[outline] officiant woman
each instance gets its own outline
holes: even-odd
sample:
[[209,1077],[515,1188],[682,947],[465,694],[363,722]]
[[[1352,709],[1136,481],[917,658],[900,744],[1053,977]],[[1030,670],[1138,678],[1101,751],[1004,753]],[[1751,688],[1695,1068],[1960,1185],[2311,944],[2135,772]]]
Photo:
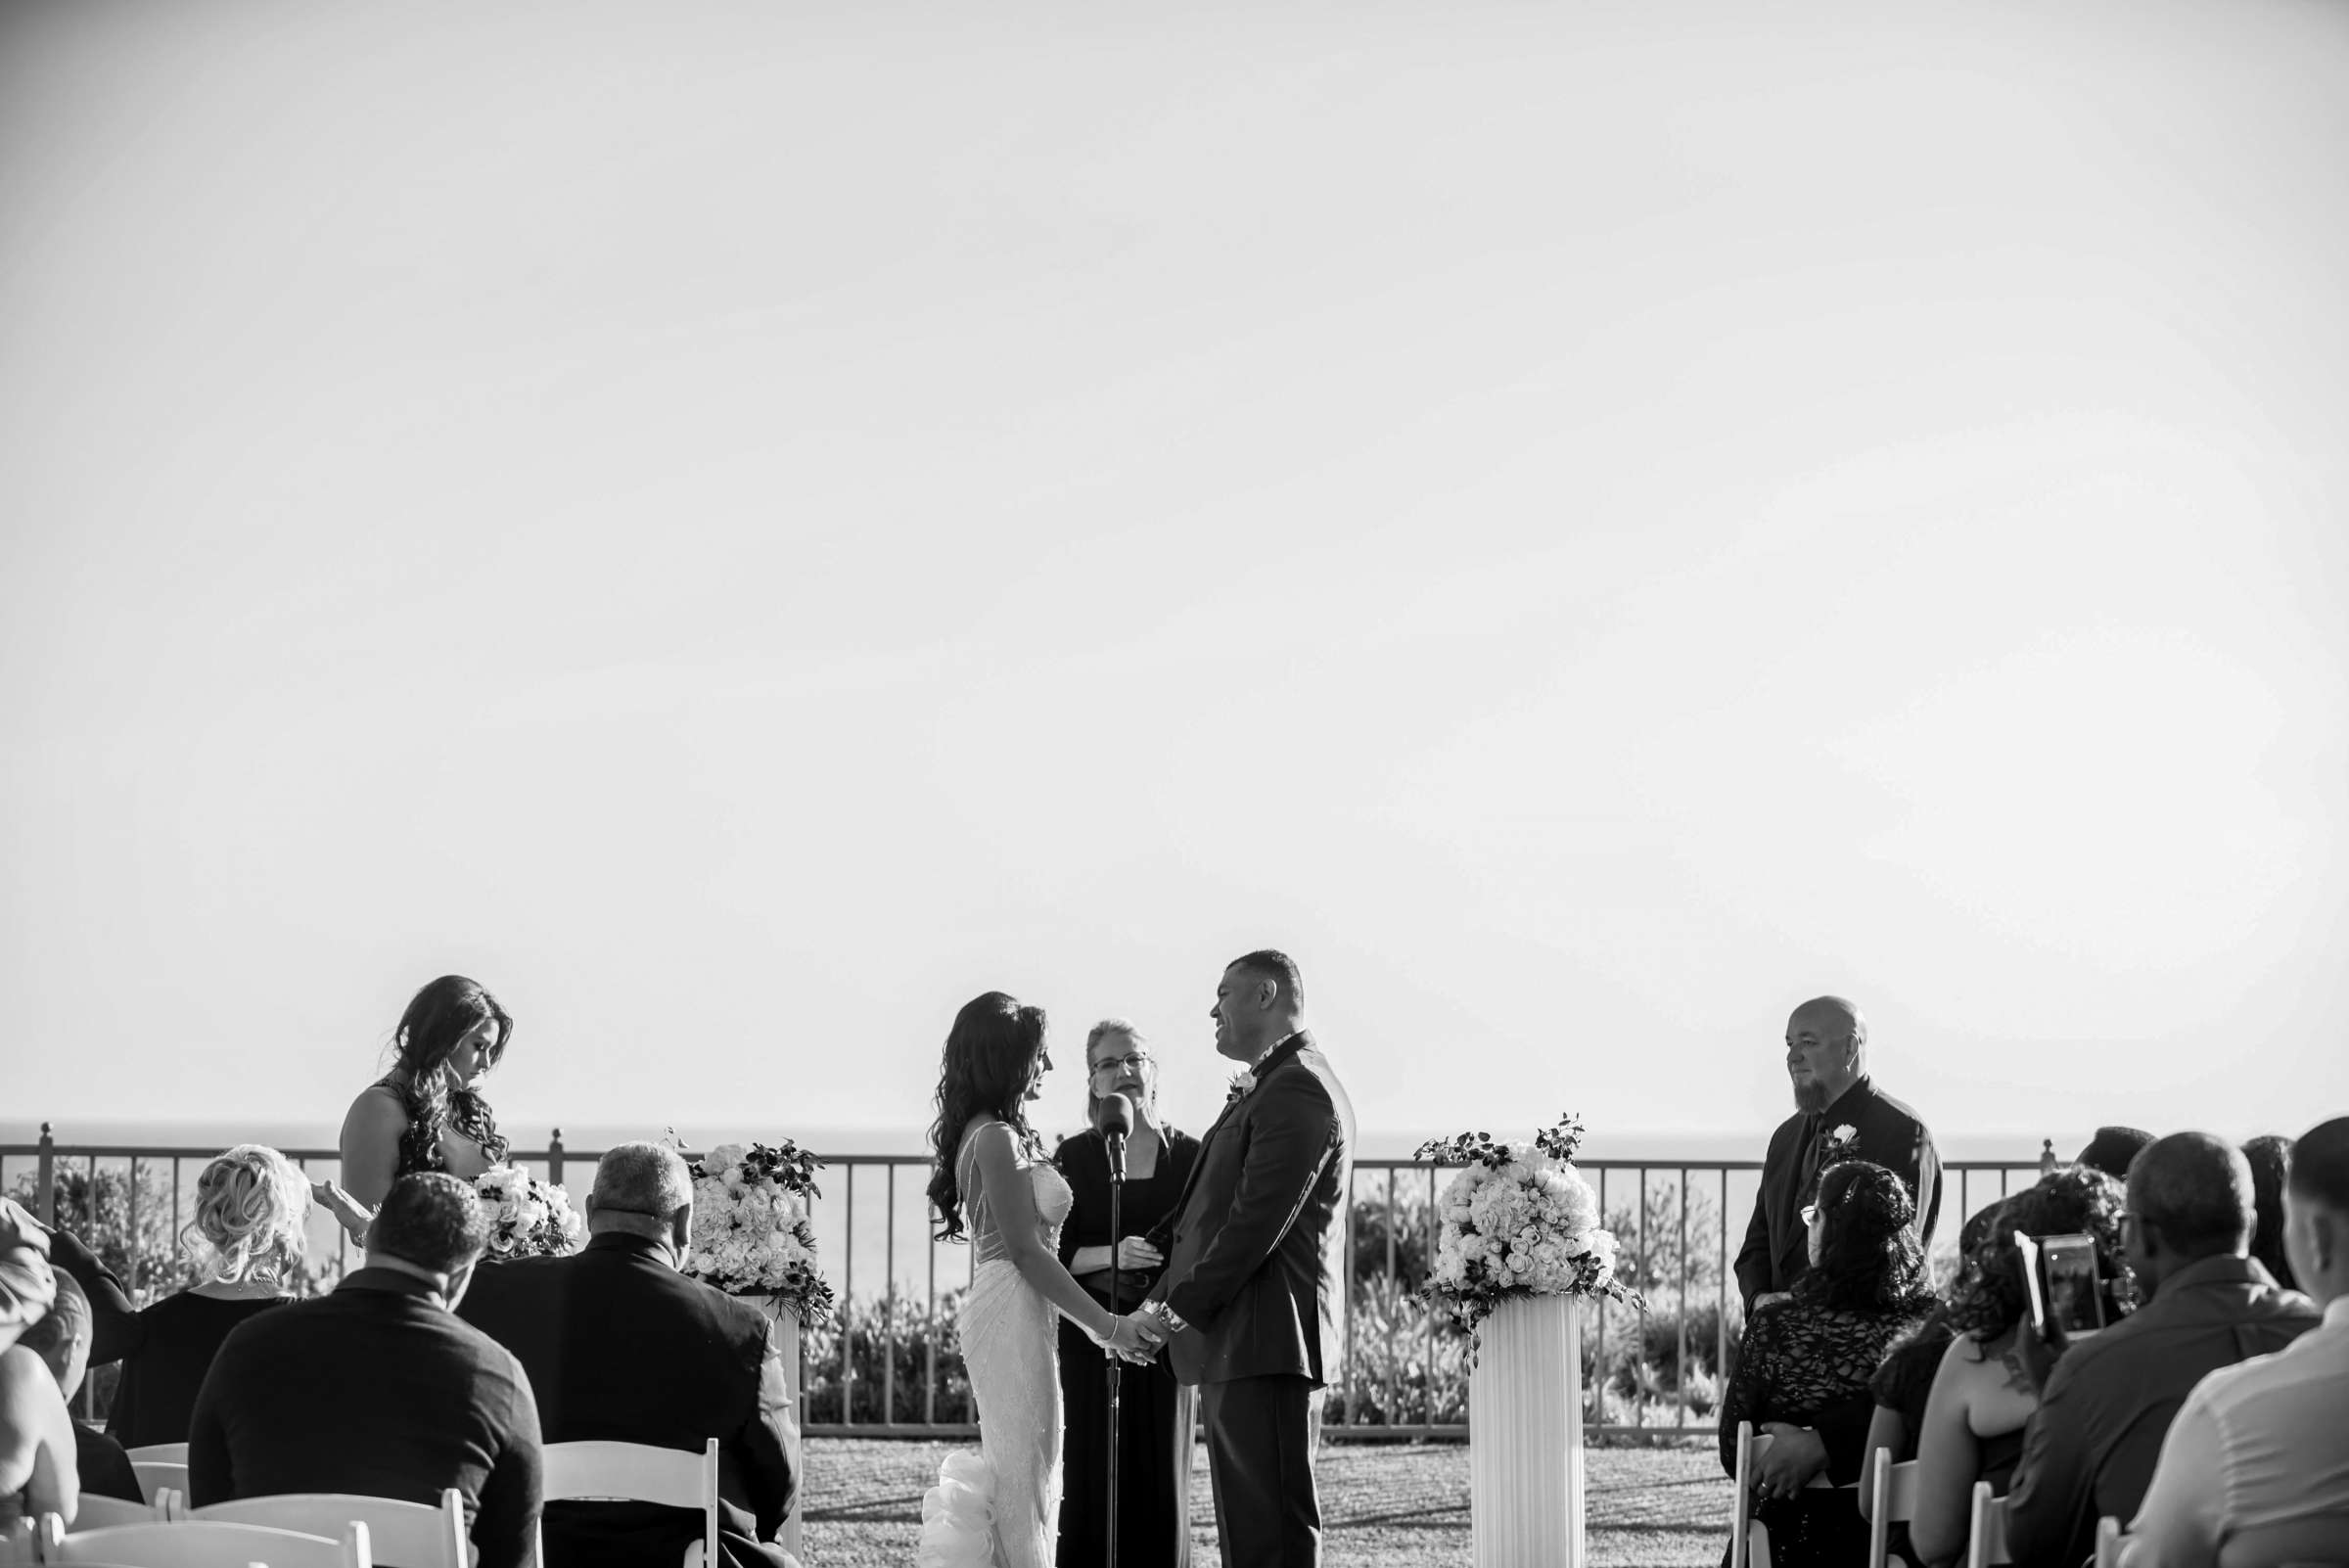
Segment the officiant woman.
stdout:
[[[1157,1103],[1158,1066],[1144,1038],[1131,1022],[1112,1018],[1094,1026],[1086,1038],[1086,1126],[1093,1130],[1102,1098],[1122,1092],[1134,1104],[1134,1128],[1127,1143],[1127,1177],[1117,1237],[1110,1230],[1111,1178],[1106,1140],[1098,1130],[1063,1140],[1054,1157],[1075,1194],[1059,1251],[1063,1263],[1085,1288],[1117,1314],[1133,1310],[1156,1282],[1165,1260],[1142,1236],[1173,1212],[1199,1152],[1199,1141],[1166,1124]],[[1162,1358],[1146,1366],[1128,1365],[1123,1369],[1120,1432],[1119,1568],[1180,1568],[1189,1561],[1188,1496],[1194,1403]],[[1057,1550],[1058,1568],[1093,1568],[1104,1559],[1108,1517],[1107,1358],[1074,1323],[1063,1317],[1059,1327],[1059,1364],[1064,1406],[1063,1485]],[[1112,1244],[1120,1270],[1115,1300],[1110,1295]]]

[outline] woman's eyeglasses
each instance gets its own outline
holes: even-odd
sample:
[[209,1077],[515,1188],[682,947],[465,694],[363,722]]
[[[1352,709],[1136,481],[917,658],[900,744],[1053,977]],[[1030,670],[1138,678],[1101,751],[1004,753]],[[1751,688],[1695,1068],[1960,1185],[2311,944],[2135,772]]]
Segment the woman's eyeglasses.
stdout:
[[1094,1064],[1091,1071],[1095,1077],[1107,1074],[1114,1076],[1129,1067],[1137,1073],[1145,1071],[1151,1066],[1153,1058],[1145,1052],[1136,1051],[1128,1055],[1104,1058]]

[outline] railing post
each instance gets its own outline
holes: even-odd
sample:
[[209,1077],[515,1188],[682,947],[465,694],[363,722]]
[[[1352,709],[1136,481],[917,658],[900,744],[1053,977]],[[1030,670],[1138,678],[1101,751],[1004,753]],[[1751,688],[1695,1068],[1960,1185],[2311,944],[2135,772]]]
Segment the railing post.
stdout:
[[549,1184],[553,1186],[563,1186],[564,1180],[565,1153],[562,1130],[559,1127],[553,1129],[548,1153]]
[[43,1122],[39,1130],[35,1190],[37,1216],[43,1223],[54,1227],[56,1219],[55,1168],[55,1144],[51,1123]]

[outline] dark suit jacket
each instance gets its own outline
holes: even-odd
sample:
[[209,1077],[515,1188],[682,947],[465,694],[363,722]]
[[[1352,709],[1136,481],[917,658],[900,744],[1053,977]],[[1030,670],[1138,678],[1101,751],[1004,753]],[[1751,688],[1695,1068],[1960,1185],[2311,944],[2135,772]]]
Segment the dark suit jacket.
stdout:
[[[545,1441],[618,1440],[699,1453],[713,1436],[721,1440],[721,1519],[727,1554],[739,1561],[765,1559],[756,1545],[771,1538],[786,1517],[797,1482],[787,1449],[797,1421],[776,1338],[760,1309],[675,1271],[658,1241],[620,1232],[603,1232],[576,1256],[497,1263],[480,1268],[459,1313],[519,1358],[535,1390]],[[699,1513],[648,1504],[557,1502],[547,1506],[543,1529],[550,1568],[612,1568],[654,1561],[670,1564],[703,1530]]]
[[2098,1335],[2067,1348],[2056,1362],[2025,1431],[2023,1450],[2008,1496],[2007,1542],[2014,1562],[2028,1568],[2070,1568],[2093,1553],[2096,1523],[2105,1513],[2129,1521],[2144,1499],[2168,1429],[2188,1395],[2209,1371],[2282,1349],[2322,1320],[2309,1299],[2280,1288],[2255,1261],[2224,1256],[2191,1264],[2163,1280],[2151,1301]]
[[132,1502],[145,1502],[145,1493],[124,1448],[110,1436],[74,1421],[79,1491],[85,1496],[101,1496]]
[[1181,1200],[1152,1237],[1169,1259],[1156,1295],[1189,1325],[1167,1346],[1170,1364],[1185,1385],[1283,1374],[1307,1376],[1316,1387],[1328,1383],[1339,1347],[1328,1242],[1346,1210],[1356,1125],[1352,1104],[1311,1035],[1301,1030],[1273,1049],[1257,1071],[1254,1090],[1230,1103],[1204,1136]]
[[348,1275],[331,1296],[278,1307],[240,1325],[224,1340],[198,1395],[189,1432],[189,1492],[192,1505],[285,1493],[351,1493],[436,1504],[448,1486],[463,1494],[481,1568],[532,1568],[540,1506],[540,1432],[530,1385],[516,1358],[449,1311],[429,1281],[394,1269],[364,1268]]
[[1822,1113],[1797,1113],[1779,1125],[1770,1140],[1752,1219],[1734,1267],[1741,1297],[1748,1314],[1759,1294],[1786,1291],[1808,1269],[1807,1231],[1799,1213],[1809,1200],[1813,1177],[1830,1152],[1826,1145],[1837,1128],[1851,1126],[1856,1133],[1833,1157],[1858,1159],[1881,1166],[1900,1176],[1917,1205],[1919,1243],[1929,1249],[1941,1196],[1941,1169],[1930,1131],[1910,1106],[1878,1091],[1865,1075]]

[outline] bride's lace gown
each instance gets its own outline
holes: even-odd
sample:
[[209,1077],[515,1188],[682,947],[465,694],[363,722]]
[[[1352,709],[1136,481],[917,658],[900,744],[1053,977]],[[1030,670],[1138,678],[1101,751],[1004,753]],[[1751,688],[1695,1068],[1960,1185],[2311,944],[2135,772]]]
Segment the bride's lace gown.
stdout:
[[[1061,1474],[1062,1414],[1054,1308],[1023,1277],[1005,1250],[967,1134],[957,1157],[957,1181],[967,1201],[975,1272],[956,1324],[980,1424],[981,1455],[956,1454],[943,1464],[941,1483],[926,1496],[918,1568],[1049,1568],[1054,1559]],[[1040,1239],[1054,1253],[1072,1202],[1071,1188],[1048,1162],[1022,1157],[1020,1170],[1033,1186]]]

